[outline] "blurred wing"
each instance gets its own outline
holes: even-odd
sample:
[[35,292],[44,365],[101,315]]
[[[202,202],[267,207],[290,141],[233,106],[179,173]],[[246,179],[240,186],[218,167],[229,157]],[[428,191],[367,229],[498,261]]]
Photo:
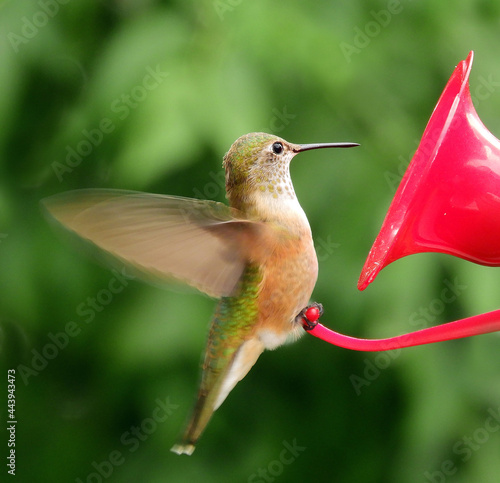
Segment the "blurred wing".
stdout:
[[261,224],[247,220],[234,218],[231,208],[221,203],[169,196],[117,190],[95,190],[71,191],[41,200],[43,205],[51,216],[65,227],[139,271],[139,275],[146,275],[146,279],[172,279],[184,282],[212,296],[218,297],[231,294],[243,270],[246,261],[242,246],[249,246],[242,238],[255,235]]

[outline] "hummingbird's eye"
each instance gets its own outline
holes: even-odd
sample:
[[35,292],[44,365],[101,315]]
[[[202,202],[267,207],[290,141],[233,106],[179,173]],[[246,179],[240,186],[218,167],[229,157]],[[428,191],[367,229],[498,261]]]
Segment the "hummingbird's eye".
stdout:
[[277,154],[281,154],[283,151],[283,146],[281,142],[275,142],[274,144],[273,142],[272,149],[273,153]]

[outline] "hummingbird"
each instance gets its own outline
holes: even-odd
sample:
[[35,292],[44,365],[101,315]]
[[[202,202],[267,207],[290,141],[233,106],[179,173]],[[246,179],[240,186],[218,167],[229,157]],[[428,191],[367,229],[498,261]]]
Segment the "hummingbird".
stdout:
[[90,189],[65,192],[41,201],[50,216],[65,227],[146,278],[182,281],[219,300],[210,325],[202,367],[201,379],[194,408],[182,435],[171,451],[180,454],[192,454],[198,440],[212,416],[235,386],[250,370],[262,352],[298,339],[305,332],[296,316],[308,304],[317,279],[318,263],[308,219],[298,201],[291,180],[289,166],[295,154],[314,149],[359,146],[354,143],[293,144],[277,136],[264,133],[250,133],[237,138],[223,158],[228,205],[219,202],[122,190]]

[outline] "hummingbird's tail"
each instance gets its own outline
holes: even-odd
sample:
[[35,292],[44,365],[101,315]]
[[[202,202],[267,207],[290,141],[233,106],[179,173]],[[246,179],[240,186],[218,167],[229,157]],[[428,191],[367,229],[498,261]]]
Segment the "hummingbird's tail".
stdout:
[[202,385],[190,420],[179,442],[172,447],[171,451],[178,454],[184,454],[191,455],[195,449],[195,445],[216,409],[220,406],[234,386],[246,375],[264,349],[262,342],[257,337],[246,341],[237,349],[229,365],[225,370],[214,377],[213,386],[207,389],[202,378]]
[[179,455],[186,454],[186,455],[190,455],[194,452],[195,448],[196,447],[192,444],[184,444],[180,443],[182,444],[175,444],[171,449],[171,451]]
[[190,455],[194,452],[196,443],[215,410],[212,404],[208,400],[207,395],[200,394],[197,401],[190,420],[181,438],[171,449],[171,451],[180,455],[185,454]]

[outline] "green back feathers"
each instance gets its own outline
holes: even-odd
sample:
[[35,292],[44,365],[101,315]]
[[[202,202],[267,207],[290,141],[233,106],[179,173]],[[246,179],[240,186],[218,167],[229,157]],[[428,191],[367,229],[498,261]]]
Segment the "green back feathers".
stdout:
[[235,296],[223,297],[218,304],[210,332],[209,357],[218,367],[212,369],[221,370],[227,363],[239,346],[255,325],[258,313],[257,298],[262,275],[261,270],[256,265],[247,265],[243,273]]

